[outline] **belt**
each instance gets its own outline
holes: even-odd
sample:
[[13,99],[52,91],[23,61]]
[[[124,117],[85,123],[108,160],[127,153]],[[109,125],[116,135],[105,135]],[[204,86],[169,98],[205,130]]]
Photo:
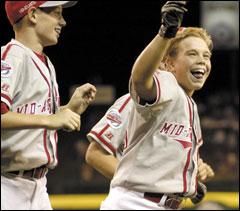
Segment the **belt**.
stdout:
[[163,205],[169,208],[174,209],[178,209],[180,204],[181,204],[182,200],[181,198],[178,198],[178,196],[167,196],[165,195],[167,194],[159,193],[155,193],[145,192],[144,194],[144,198],[153,202],[158,203],[160,202],[164,195],[165,196],[166,196],[166,198],[164,202],[163,201]]
[[47,165],[45,165],[32,169],[28,170],[12,171],[7,173],[15,174],[15,175],[30,179],[36,178],[34,179],[39,179],[45,176],[48,169],[46,166]]

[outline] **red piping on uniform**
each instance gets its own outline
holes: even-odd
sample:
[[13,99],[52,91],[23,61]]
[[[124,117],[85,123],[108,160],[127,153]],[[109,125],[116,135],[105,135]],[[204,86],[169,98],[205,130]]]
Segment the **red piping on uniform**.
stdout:
[[157,88],[157,97],[156,102],[158,102],[160,98],[161,94],[160,82],[159,82],[158,78],[154,75],[153,75],[155,80],[157,83],[156,82]]
[[[126,106],[130,100],[131,98],[131,96],[129,96],[123,104],[118,111],[119,111],[120,114]],[[108,123],[99,133],[99,137],[100,136],[108,129],[109,125]]]
[[[189,109],[189,120],[191,128],[192,128],[192,112],[191,105],[190,105],[188,97],[187,96],[187,100]],[[191,141],[192,139],[192,131],[191,133]]]
[[91,134],[95,135],[104,145],[106,145],[115,155],[116,151],[113,147],[112,145],[111,145],[101,137],[101,135],[94,131],[90,131],[90,135]]
[[[183,175],[183,192],[185,193],[187,190],[187,170],[189,166],[190,160],[191,149],[190,149],[187,156],[187,161],[184,168]],[[189,101],[189,97],[187,96],[186,96],[188,104],[189,112],[189,121],[191,129],[190,137],[192,141],[192,134],[193,130],[192,121],[192,112],[191,105]]]
[[1,102],[1,114],[4,114],[8,112],[9,110],[8,106],[3,102]]
[[56,99],[55,99],[58,106],[60,106],[60,99],[59,94],[56,88],[57,87],[54,87]]
[[184,149],[190,147],[192,147],[192,143],[191,142],[183,141],[185,140],[173,139],[179,142],[183,147]]
[[48,162],[47,165],[50,163],[50,156],[49,152],[47,148],[47,131],[48,130],[44,129],[43,139],[44,143],[44,149],[46,153]]
[[109,125],[108,124],[99,132],[99,136],[100,136],[108,129]]
[[47,78],[46,77],[38,66],[36,62],[32,59],[33,62],[39,71],[40,73],[43,77],[47,84],[49,88],[49,89],[48,97],[52,97],[51,96],[50,92],[51,93],[50,89],[50,85]]
[[130,95],[124,103],[119,110],[119,112],[120,114],[130,100],[131,98],[131,97]]
[[[21,47],[21,46],[14,44],[9,44],[6,48],[2,55],[1,60],[5,60],[9,51],[13,45],[15,45]],[[4,98],[8,101],[11,106],[12,104],[12,100],[6,95],[1,93],[1,97],[2,95],[3,97]]]
[[6,48],[4,52],[3,53],[1,60],[5,60],[8,52],[9,52],[10,48],[15,44],[9,44]]
[[183,186],[184,186],[183,190],[184,194],[187,190],[187,170],[189,166],[190,160],[191,149],[189,149],[187,157],[187,161],[185,167],[184,166],[183,177]]
[[8,96],[5,94],[1,93],[1,97],[2,97],[8,101],[10,105],[12,105],[12,101],[9,96]]
[[[108,124],[106,124],[102,130],[98,133],[97,133],[94,131],[90,131],[90,133],[92,133],[99,138],[99,140],[103,142],[114,154],[116,151],[112,146],[107,143],[109,142],[107,142],[101,137],[104,132],[108,129],[110,125]],[[125,101],[118,111],[120,112],[118,113],[121,113],[128,103],[130,101],[131,97],[130,95]]]
[[2,56],[1,60],[5,60],[7,55],[7,54],[12,46],[15,45],[21,48],[24,48],[19,45],[15,44],[9,44],[6,48]]

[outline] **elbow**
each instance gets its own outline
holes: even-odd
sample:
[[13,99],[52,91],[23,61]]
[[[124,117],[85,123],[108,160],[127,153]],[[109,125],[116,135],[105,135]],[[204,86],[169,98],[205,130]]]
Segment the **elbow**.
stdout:
[[100,145],[99,147],[98,144],[94,141],[92,141],[89,146],[86,152],[85,156],[85,160],[87,164],[95,168],[96,165],[99,160],[99,156],[100,156],[99,152],[99,148],[101,149]]
[[143,78],[142,78],[137,75],[132,74],[131,77],[131,84],[134,89],[138,90],[143,86],[145,82]]
[[85,160],[88,165],[92,166],[93,160],[93,156],[92,155],[93,153],[91,149],[91,145],[90,144],[86,152],[85,156]]

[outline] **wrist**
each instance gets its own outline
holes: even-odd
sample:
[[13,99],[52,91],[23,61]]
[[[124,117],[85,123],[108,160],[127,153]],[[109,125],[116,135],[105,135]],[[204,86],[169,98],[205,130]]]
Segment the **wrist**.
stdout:
[[51,122],[50,124],[49,117],[51,115],[42,115],[42,117],[40,121],[40,125],[41,124],[43,128],[49,129]]
[[172,26],[169,27],[168,25],[168,27],[163,25],[162,24],[159,31],[159,35],[164,38],[174,38],[176,36],[178,29],[178,27]]

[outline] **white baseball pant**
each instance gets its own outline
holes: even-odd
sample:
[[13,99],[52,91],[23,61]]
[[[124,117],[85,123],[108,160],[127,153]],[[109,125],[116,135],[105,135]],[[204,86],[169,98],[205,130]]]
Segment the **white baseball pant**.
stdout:
[[163,197],[161,201],[158,203],[153,202],[148,200],[149,199],[144,198],[144,193],[134,191],[121,187],[114,187],[116,188],[111,188],[108,196],[107,197],[101,204],[100,210],[173,210],[164,206],[166,198],[167,197]]
[[40,178],[42,179],[30,180],[26,179],[16,176],[18,177],[9,176],[5,176],[1,175],[1,210],[52,210],[52,209],[47,191],[46,184],[46,177]]

